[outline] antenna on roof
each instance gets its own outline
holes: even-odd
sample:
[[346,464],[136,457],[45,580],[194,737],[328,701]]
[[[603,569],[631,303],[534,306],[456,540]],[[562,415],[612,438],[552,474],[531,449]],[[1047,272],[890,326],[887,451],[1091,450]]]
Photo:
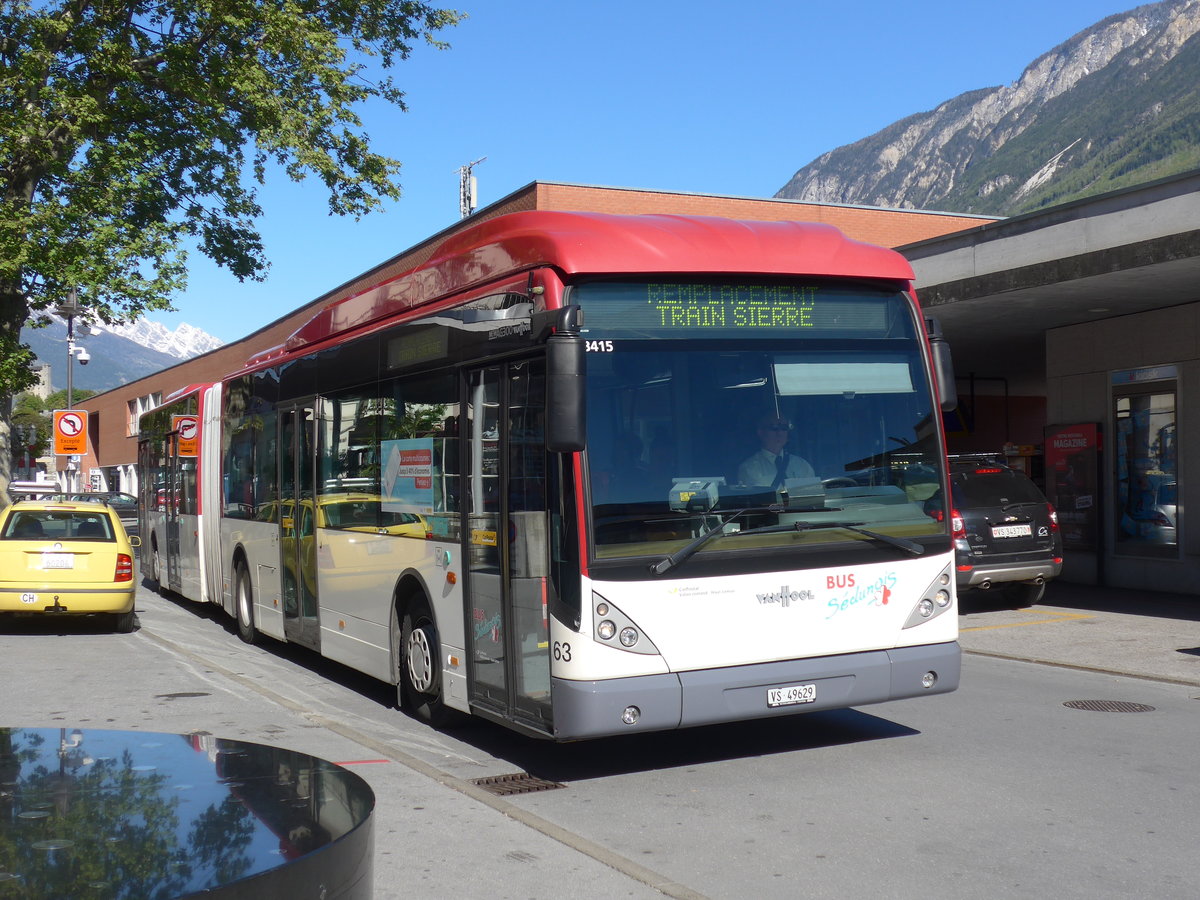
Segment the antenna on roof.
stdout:
[[465,218],[472,214],[476,208],[477,190],[477,182],[472,173],[473,167],[486,160],[485,156],[459,168],[458,172],[460,177],[460,218]]

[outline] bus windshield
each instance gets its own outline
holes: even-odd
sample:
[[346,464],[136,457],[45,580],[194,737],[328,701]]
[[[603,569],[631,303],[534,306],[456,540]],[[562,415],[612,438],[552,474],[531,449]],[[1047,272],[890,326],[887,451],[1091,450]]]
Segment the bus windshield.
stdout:
[[915,310],[906,295],[898,291],[816,284],[693,284],[597,283],[577,286],[570,299],[584,308],[588,396],[588,476],[596,560],[670,555],[715,529],[697,553],[777,548],[791,551],[875,538],[920,552],[919,539],[946,536],[946,525],[932,515],[944,480],[937,415],[928,384]]

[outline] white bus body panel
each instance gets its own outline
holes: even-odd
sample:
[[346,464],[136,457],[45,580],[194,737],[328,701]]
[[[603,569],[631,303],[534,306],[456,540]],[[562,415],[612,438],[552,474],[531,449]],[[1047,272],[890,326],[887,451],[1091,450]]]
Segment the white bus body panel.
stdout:
[[229,551],[222,561],[222,595],[229,598],[226,608],[233,612],[233,564],[238,548],[245,554],[253,595],[255,627],[265,635],[283,640],[284,636],[280,565],[279,526],[274,523],[235,519],[221,519],[221,545]]
[[[584,681],[721,668],[956,641],[958,632],[956,604],[914,627],[904,629],[916,606],[953,560],[943,553],[926,559],[904,558],[898,562],[845,567],[698,579],[668,579],[640,582],[585,581],[583,594],[586,603],[578,635],[555,621],[553,640],[575,644],[569,661],[555,660],[555,677]],[[626,616],[658,650],[658,655],[633,653],[593,639],[592,591]],[[953,599],[953,572],[946,588]]]
[[318,594],[320,601],[321,651],[324,656],[388,682],[393,682],[391,639],[393,624],[393,599],[398,581],[406,574],[418,578],[429,597],[443,645],[442,663],[464,644],[461,583],[450,584],[438,560],[458,556],[457,545],[436,542],[417,537],[323,528],[317,530]]
[[204,602],[201,580],[199,524],[197,515],[178,515],[179,537],[179,553],[177,563],[180,582],[179,592],[188,599],[200,602]]
[[201,425],[201,457],[199,461],[200,471],[206,475],[201,484],[200,508],[202,512],[197,523],[199,580],[200,598],[207,602],[222,604],[222,595],[220,525],[223,499],[221,480],[214,475],[221,471],[221,441],[216,437],[220,434],[222,385],[217,383],[204,392],[205,415]]

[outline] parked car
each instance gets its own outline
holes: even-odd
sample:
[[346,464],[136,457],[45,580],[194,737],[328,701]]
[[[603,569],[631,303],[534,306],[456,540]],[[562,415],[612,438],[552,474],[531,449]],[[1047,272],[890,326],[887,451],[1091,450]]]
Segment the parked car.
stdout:
[[138,499],[130,494],[118,491],[93,491],[89,492],[57,493],[48,498],[61,501],[72,502],[106,503],[116,511],[129,535],[134,535],[138,533]]
[[108,615],[116,631],[129,633],[135,627],[134,607],[135,587],[133,550],[141,541],[128,536],[115,509],[108,504],[41,500],[17,502],[0,513],[0,614]]
[[[950,457],[951,524],[956,556],[957,585],[960,594],[966,591],[1000,590],[1008,602],[1025,607],[1042,601],[1046,582],[1062,573],[1062,539],[1056,510],[1034,483],[1022,472],[1005,464],[1000,457],[964,455]],[[926,511],[939,519],[945,513],[940,492],[925,502]]]
[[137,498],[130,494],[118,491],[94,491],[90,492],[59,493],[54,495],[51,499],[64,500],[70,502],[87,502],[106,503],[116,509],[123,518],[131,517],[136,519],[138,504]]

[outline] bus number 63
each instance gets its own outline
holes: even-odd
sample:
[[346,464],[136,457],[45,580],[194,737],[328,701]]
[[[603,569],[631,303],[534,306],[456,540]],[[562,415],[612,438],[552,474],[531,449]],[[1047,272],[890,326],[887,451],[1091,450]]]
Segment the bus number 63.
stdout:
[[572,657],[571,652],[571,644],[566,642],[559,642],[555,641],[553,645],[553,658],[557,661],[570,662]]

